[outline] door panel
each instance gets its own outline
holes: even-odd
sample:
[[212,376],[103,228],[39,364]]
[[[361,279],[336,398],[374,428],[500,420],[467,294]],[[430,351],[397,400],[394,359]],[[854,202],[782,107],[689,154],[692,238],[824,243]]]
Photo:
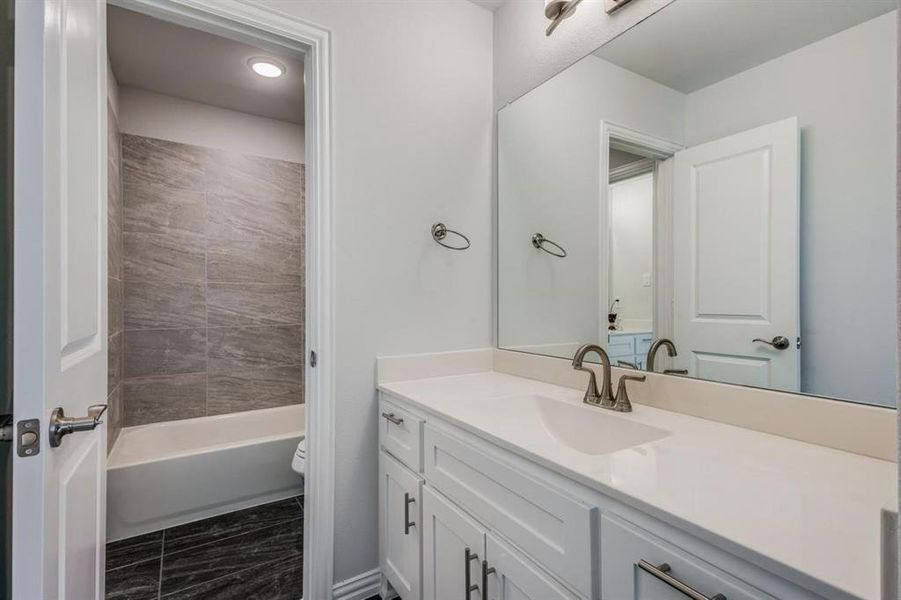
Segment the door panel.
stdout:
[[578,596],[571,592],[514,549],[489,532],[486,539],[488,567],[494,567],[495,572],[488,576],[488,600],[578,600]]
[[[690,375],[712,380],[797,391],[800,385],[800,351],[794,343],[800,333],[799,318],[799,133],[797,119],[791,118],[677,152],[674,158],[673,223],[674,297],[674,336],[679,352],[676,368],[687,368]],[[782,335],[792,341],[789,348],[779,350],[753,339],[769,340]]]
[[69,417],[86,417],[89,405],[102,404],[107,396],[106,181],[107,161],[105,3],[74,0],[16,1],[15,138],[14,227],[14,310],[13,371],[16,421],[39,418],[40,452],[13,458],[13,597],[20,599],[98,600],[104,597],[106,426],[65,436],[58,447],[50,447],[48,432],[51,410],[60,406]]
[[385,575],[391,584],[404,600],[419,600],[421,591],[420,552],[421,520],[420,516],[421,504],[421,480],[383,450],[380,455],[380,505],[382,544],[384,555]]
[[[480,561],[485,557],[484,546],[485,529],[431,489],[426,487],[423,492],[423,600],[466,599],[466,572],[469,567],[471,584],[480,584]],[[475,589],[469,595],[468,600],[482,600],[481,589]],[[474,556],[467,566],[466,559],[467,547]]]

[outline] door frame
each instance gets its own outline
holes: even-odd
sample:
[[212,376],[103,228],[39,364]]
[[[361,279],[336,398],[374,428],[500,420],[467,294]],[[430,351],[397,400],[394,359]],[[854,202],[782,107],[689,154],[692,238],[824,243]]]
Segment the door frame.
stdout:
[[600,309],[598,338],[600,345],[606,348],[608,333],[607,312],[602,310],[610,304],[609,290],[611,243],[612,236],[609,193],[610,182],[609,155],[611,149],[616,149],[652,159],[657,162],[654,171],[653,259],[652,269],[653,316],[656,337],[666,337],[671,334],[672,324],[671,299],[668,314],[666,307],[666,298],[672,298],[672,279],[665,274],[672,271],[666,268],[666,261],[671,260],[672,230],[672,196],[668,193],[672,185],[662,186],[658,183],[660,161],[668,159],[683,148],[683,144],[644,133],[634,129],[608,121],[600,120],[600,139],[598,207],[599,233],[598,255],[599,277],[598,289]]
[[334,264],[332,130],[332,90],[331,34],[329,30],[286,13],[254,5],[246,0],[107,0],[110,4],[261,47],[304,53],[305,89],[305,154],[307,191],[306,204],[306,349],[317,352],[316,368],[306,361],[305,382],[307,459],[304,491],[303,598],[331,598],[333,592],[334,535],[334,425],[335,421]]

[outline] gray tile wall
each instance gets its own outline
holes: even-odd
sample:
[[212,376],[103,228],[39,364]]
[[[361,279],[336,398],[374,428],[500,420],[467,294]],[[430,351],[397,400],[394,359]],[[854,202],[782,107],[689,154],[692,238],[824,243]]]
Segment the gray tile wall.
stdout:
[[124,203],[123,265],[124,297],[124,425],[132,425],[265,408],[303,402],[304,329],[304,168],[302,164],[233,153],[127,134],[122,136]]
[[122,427],[124,414],[122,388],[124,357],[123,311],[123,283],[122,279],[123,261],[123,203],[121,169],[121,136],[113,109],[108,105],[108,362],[108,414],[107,418],[108,452],[111,450]]

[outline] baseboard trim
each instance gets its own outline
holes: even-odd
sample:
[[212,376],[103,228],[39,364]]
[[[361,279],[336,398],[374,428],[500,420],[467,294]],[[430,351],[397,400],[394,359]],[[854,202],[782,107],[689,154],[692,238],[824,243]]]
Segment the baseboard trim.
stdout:
[[374,569],[335,584],[333,590],[333,600],[366,600],[375,595],[379,594],[381,579],[379,569]]

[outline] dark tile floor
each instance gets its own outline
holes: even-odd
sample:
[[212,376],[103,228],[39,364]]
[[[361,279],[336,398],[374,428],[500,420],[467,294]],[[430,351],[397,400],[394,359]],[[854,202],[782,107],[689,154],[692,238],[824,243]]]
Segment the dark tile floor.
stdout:
[[300,600],[302,592],[303,497],[298,497],[231,513],[108,544],[106,571],[106,600]]

